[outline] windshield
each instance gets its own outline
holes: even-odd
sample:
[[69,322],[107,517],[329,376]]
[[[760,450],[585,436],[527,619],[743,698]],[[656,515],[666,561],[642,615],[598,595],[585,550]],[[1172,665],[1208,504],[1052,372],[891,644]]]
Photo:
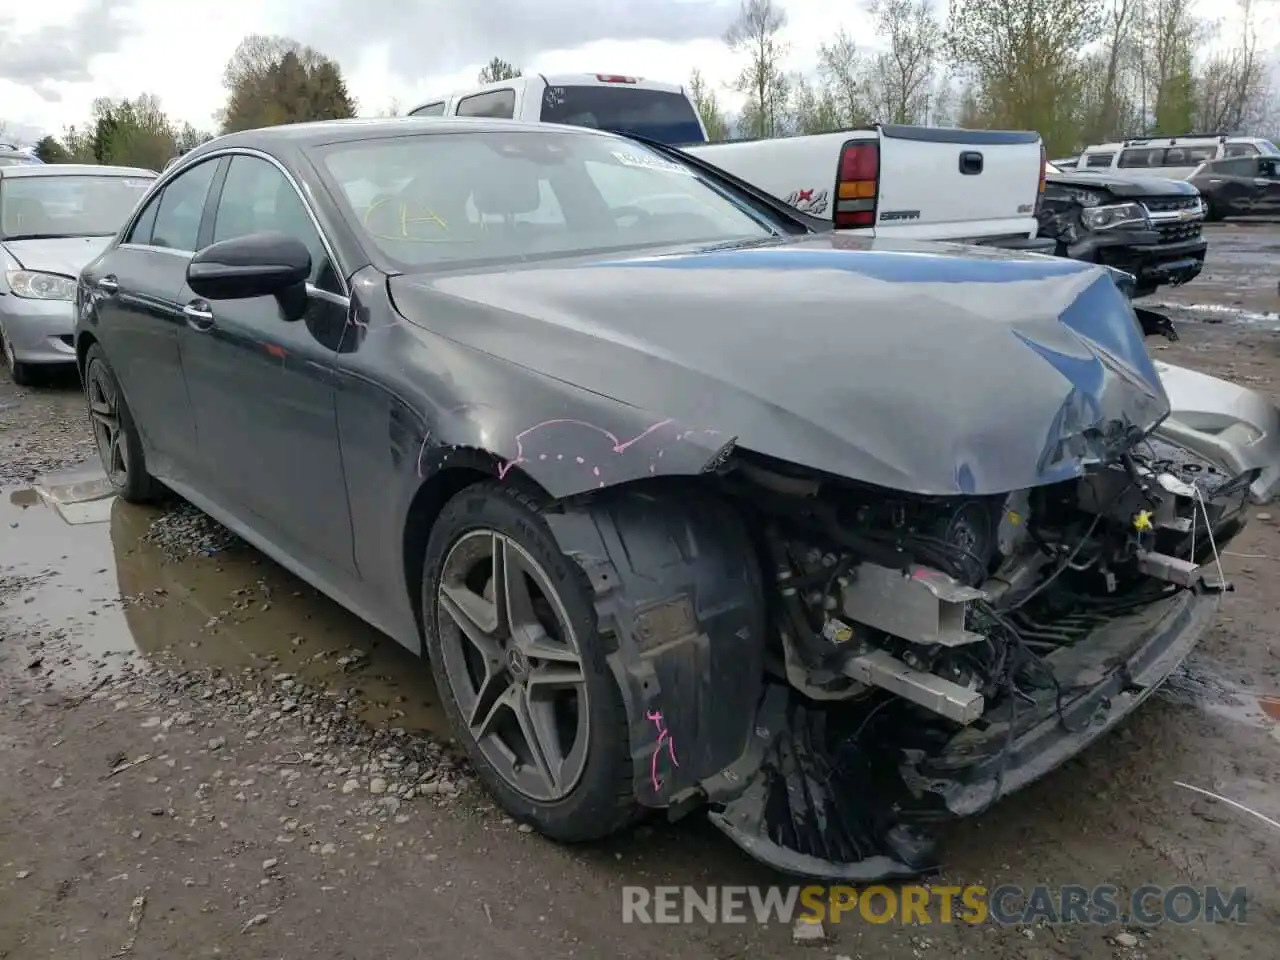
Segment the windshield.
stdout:
[[149,176],[92,175],[35,175],[0,179],[0,239],[90,236],[110,236],[116,233],[153,182]]
[[661,246],[726,244],[771,239],[779,234],[760,216],[692,169],[638,144],[595,134],[548,130],[422,135],[331,144],[319,150],[321,162],[350,208],[350,216],[369,243],[407,273],[434,267],[576,256]]
[[40,164],[41,162],[37,158],[17,153],[10,153],[6,154],[0,154],[0,166],[27,165]]
[[1280,148],[1277,148],[1275,144],[1268,140],[1258,140],[1257,144],[1260,152],[1264,154],[1275,155],[1280,155]]
[[600,86],[549,86],[544,90],[541,117],[542,121],[634,134],[665,144],[674,145],[705,142],[705,136],[691,103],[682,93],[651,90],[625,84]]

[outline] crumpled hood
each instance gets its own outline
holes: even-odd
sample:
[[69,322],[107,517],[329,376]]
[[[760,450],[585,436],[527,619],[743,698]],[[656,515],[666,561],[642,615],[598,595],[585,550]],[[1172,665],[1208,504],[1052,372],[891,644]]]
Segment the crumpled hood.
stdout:
[[1195,195],[1199,192],[1194,185],[1184,180],[1154,177],[1121,178],[1111,174],[1080,171],[1073,171],[1060,174],[1047,174],[1046,182],[1083,188],[1092,187],[1105,190],[1117,197],[1128,199],[1190,195]]
[[932,244],[855,240],[830,234],[768,247],[701,252],[393,279],[390,288],[398,308],[413,322],[478,350],[696,429],[713,430],[756,452],[885,487],[925,494],[999,493],[1066,479],[1129,444],[1168,414],[1168,402],[1128,303],[1104,269],[1064,259],[1018,257],[1003,251]]
[[82,268],[99,255],[106,247],[111,237],[74,237],[70,238],[44,238],[0,241],[12,256],[17,259],[23,269],[54,273],[74,278],[78,276]]

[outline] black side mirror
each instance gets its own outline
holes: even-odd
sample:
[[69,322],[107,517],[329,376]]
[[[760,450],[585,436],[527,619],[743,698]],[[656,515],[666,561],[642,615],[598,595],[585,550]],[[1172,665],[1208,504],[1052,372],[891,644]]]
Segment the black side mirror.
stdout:
[[244,299],[265,296],[275,296],[292,301],[297,299],[311,273],[312,266],[310,253],[306,245],[296,238],[282,233],[255,233],[215,243],[196,253],[189,264],[186,273],[187,283],[195,294],[210,300]]

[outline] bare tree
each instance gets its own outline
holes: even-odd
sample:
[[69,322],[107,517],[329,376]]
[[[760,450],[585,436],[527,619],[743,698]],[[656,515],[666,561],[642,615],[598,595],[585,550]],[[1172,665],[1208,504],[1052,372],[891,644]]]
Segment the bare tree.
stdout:
[[1148,0],[1138,24],[1146,66],[1145,73],[1153,103],[1153,132],[1173,135],[1189,132],[1193,124],[1195,107],[1194,70],[1195,51],[1202,35],[1202,27],[1192,13],[1192,0]]
[[726,140],[729,135],[729,125],[728,120],[718,101],[715,91],[709,88],[701,72],[695,68],[689,79],[689,96],[706,130],[708,139],[713,142]]
[[831,89],[824,84],[815,85],[800,74],[790,80],[791,96],[791,113],[794,124],[794,133],[805,135],[833,132],[843,128],[840,108]]
[[770,0],[743,0],[738,17],[726,32],[724,39],[730,49],[748,59],[734,86],[749,97],[740,123],[749,137],[774,137],[786,132],[790,82],[781,66],[788,48],[779,35],[786,24],[786,12]]
[[824,42],[819,49],[819,73],[823,81],[825,90],[833,102],[841,125],[850,128],[866,121],[868,116],[863,87],[863,67],[861,55],[853,40],[841,29],[829,44]]
[[1196,127],[1205,130],[1241,132],[1250,127],[1266,124],[1275,97],[1267,65],[1259,54],[1255,13],[1253,0],[1238,0],[1242,27],[1236,41],[1229,49],[1214,53],[1207,58],[1197,79]]
[[878,121],[890,123],[914,123],[925,119],[929,111],[933,82],[937,73],[943,41],[943,29],[933,12],[931,0],[873,0],[869,8],[875,19],[877,35],[887,43],[887,50],[874,56],[869,66],[866,88],[872,113]]

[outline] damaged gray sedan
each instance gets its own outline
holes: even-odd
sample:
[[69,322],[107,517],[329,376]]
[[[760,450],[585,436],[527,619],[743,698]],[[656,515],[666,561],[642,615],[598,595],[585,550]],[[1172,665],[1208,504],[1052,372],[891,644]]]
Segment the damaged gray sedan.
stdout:
[[166,171],[117,239],[80,277],[76,350],[105,467],[122,497],[142,501],[169,487],[430,662],[443,704],[482,781],[508,812],[562,842],[603,838],[656,808],[674,817],[701,810],[750,855],[792,874],[853,881],[916,874],[937,866],[930,825],[981,810],[1079,752],[1149,695],[1198,641],[1226,588],[1216,555],[1240,531],[1253,470],[1233,474],[1155,434],[1171,408],[1129,303],[1103,268],[1067,260],[815,234],[813,223],[775,199],[673,150],[593,130],[439,118],[297,125],[227,135],[195,149]]

